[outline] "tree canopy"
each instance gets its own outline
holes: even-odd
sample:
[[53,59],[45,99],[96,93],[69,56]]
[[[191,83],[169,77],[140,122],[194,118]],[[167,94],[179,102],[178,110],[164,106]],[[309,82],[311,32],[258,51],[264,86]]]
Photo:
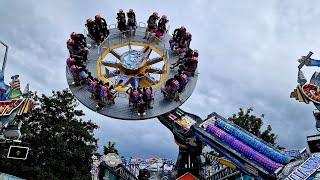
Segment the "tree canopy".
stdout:
[[228,119],[233,122],[237,125],[251,133],[261,139],[271,144],[276,145],[276,141],[277,137],[272,131],[272,127],[269,125],[267,125],[267,128],[263,130],[262,128],[263,124],[263,122],[264,114],[263,114],[259,117],[252,114],[253,112],[253,108],[248,108],[245,110],[242,109],[244,108],[240,108],[240,111],[236,114],[234,114]]
[[108,143],[105,147],[104,145],[104,155],[106,155],[110,153],[114,153],[118,155],[119,155],[118,151],[115,146],[117,144],[114,142],[108,141]]
[[84,121],[81,117],[85,114],[80,110],[75,109],[78,104],[72,94],[67,90],[61,91],[53,91],[51,96],[32,94],[35,104],[35,108],[25,117],[18,117],[25,120],[21,129],[23,142],[27,143],[30,148],[28,157],[25,161],[21,160],[5,159],[8,147],[9,146],[4,144],[0,145],[0,172],[11,174],[22,178],[29,179],[91,179],[91,158],[97,149],[97,139],[94,138],[93,131],[99,127],[91,121]]

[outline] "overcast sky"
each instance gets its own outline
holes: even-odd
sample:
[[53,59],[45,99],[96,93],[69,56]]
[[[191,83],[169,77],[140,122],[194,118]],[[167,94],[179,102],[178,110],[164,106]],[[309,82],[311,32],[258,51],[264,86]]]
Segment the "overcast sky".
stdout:
[[[193,34],[192,47],[198,49],[200,53],[199,64],[199,77],[197,86],[191,98],[183,105],[183,109],[203,117],[215,111],[223,116],[228,117],[237,112],[239,107],[253,107],[257,115],[265,114],[265,124],[271,124],[278,137],[278,143],[288,148],[300,148],[306,146],[306,136],[315,133],[315,124],[312,113],[314,106],[301,104],[289,98],[290,92],[296,87],[297,65],[296,59],[305,54],[310,50],[314,52],[314,58],[320,58],[318,37],[320,29],[318,22],[320,18],[320,1],[276,0],[261,1],[203,0],[163,0],[159,1],[137,0],[106,1],[100,0],[83,1],[79,0],[68,1],[64,0],[47,1],[31,0],[20,1],[16,0],[0,0],[0,38],[10,46],[8,61],[5,74],[7,80],[16,73],[20,74],[23,86],[29,81],[32,90],[50,95],[51,90],[59,90],[68,88],[65,77],[65,60],[68,55],[66,47],[66,41],[72,31],[83,32],[85,20],[98,14],[103,15],[109,24],[115,23],[116,13],[120,8],[126,11],[130,8],[135,10],[138,21],[146,22],[147,18],[154,11],[158,11],[159,15],[166,14],[170,21],[171,32],[176,27],[183,25]],[[115,120],[99,115],[84,107],[80,106],[86,113],[86,119],[91,119],[99,125],[100,129],[96,131],[100,147],[109,140],[116,142],[121,154],[127,156],[141,156],[148,157],[152,155],[176,159],[177,153],[177,147],[174,142],[172,134],[160,123],[156,120],[136,121],[138,122]],[[305,68],[308,80],[315,69]]]

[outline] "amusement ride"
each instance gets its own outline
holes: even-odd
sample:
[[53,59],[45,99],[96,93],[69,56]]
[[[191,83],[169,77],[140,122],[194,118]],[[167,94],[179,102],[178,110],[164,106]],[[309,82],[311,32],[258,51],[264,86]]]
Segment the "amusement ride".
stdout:
[[[204,120],[193,114],[184,111],[179,108],[191,95],[195,87],[198,77],[197,68],[187,68],[189,61],[198,61],[198,51],[189,48],[191,38],[187,45],[179,44],[189,34],[184,27],[176,29],[171,36],[165,23],[160,25],[161,17],[158,27],[154,27],[158,18],[157,13],[153,13],[150,17],[147,24],[142,22],[138,23],[129,17],[127,27],[125,15],[121,9],[118,14],[118,23],[107,26],[104,19],[97,15],[94,20],[87,20],[88,33],[79,40],[73,37],[77,33],[73,33],[67,43],[70,54],[67,64],[67,79],[70,89],[79,101],[92,110],[103,115],[117,119],[128,120],[136,120],[156,118],[173,133],[175,141],[179,148],[179,155],[175,165],[177,173],[176,178],[188,173],[200,179],[222,179],[241,174],[246,174],[258,179],[307,179],[320,168],[320,155],[316,153],[309,155],[304,151],[280,151],[275,147],[259,139],[216,113],[212,113]],[[299,70],[299,83],[298,90],[302,92],[298,97],[306,101],[311,100],[317,108],[320,101],[312,97],[319,91],[309,91],[318,87],[317,73],[308,85],[301,84],[301,74]],[[223,164],[224,169],[208,177],[202,173],[202,163],[201,156]],[[73,55],[80,55],[84,50],[87,57],[81,65],[83,70],[76,65]],[[75,41],[82,41],[89,46],[83,46],[82,50],[74,50]],[[152,89],[152,97],[150,101],[143,99],[146,88]],[[311,53],[306,57],[302,57],[302,64],[309,65]],[[205,146],[211,147],[215,153],[202,153]],[[96,23],[97,29],[101,28],[101,34],[89,23]],[[192,53],[196,52],[196,56],[188,56],[188,49]],[[182,75],[186,77],[184,82],[178,78]],[[139,95],[137,100],[132,96],[135,92]],[[96,165],[94,173],[98,174],[99,169]],[[133,26],[129,24],[130,20],[134,21]],[[303,65],[298,65],[300,70]],[[153,22],[151,17],[155,16]],[[81,75],[84,71],[85,75]]]
[[[158,13],[153,13],[149,18],[148,23],[141,22],[137,23],[133,10],[128,10],[128,21],[124,12],[121,9],[117,15],[117,24],[107,25],[105,20],[101,16],[97,15],[94,20],[88,19],[86,23],[87,30],[82,34],[73,32],[67,44],[70,55],[67,60],[66,71],[66,77],[70,89],[77,99],[88,108],[102,115],[116,119],[131,121],[156,118],[173,133],[175,142],[179,147],[179,155],[174,167],[176,172],[175,179],[189,174],[196,179],[227,179],[231,177],[239,177],[245,174],[257,179],[309,179],[315,176],[320,167],[320,149],[307,154],[306,149],[300,150],[281,150],[265,142],[216,113],[209,114],[206,119],[202,119],[196,115],[186,112],[179,108],[191,95],[196,85],[199,74],[197,69],[198,57],[198,51],[190,48],[191,35],[184,27],[176,28],[171,36],[169,33],[168,20],[166,16],[158,17]],[[15,116],[29,111],[31,102],[23,93],[16,91],[16,86],[12,82],[10,93],[6,95],[7,91],[1,88],[1,97],[6,96],[0,101],[1,134],[0,139],[9,140],[8,132]],[[320,61],[311,59],[311,51],[307,56],[303,56],[299,61],[298,84],[297,89],[290,95],[299,101],[307,103],[312,102],[320,111],[320,76],[317,71],[308,83],[301,70],[303,66],[320,66]],[[138,169],[138,173],[133,173],[123,161],[116,154],[109,154],[99,158],[93,157],[93,165],[92,169],[93,179],[106,179],[107,170],[117,175],[121,179],[148,179],[150,176],[142,177],[143,169]],[[203,157],[210,161],[222,164],[222,168],[207,177],[203,172]],[[320,112],[315,110],[314,114],[317,121],[317,128],[320,128]],[[203,152],[206,146],[214,150],[209,153]],[[17,82],[18,75],[12,77],[13,82]],[[8,89],[7,85],[3,84],[3,77],[0,85]],[[172,179],[172,177],[164,177],[161,179]],[[312,136],[314,141],[318,136]],[[16,135],[15,140],[20,137]],[[16,93],[20,95],[13,96]]]
[[0,41],[0,44],[5,47],[5,52],[1,70],[0,71],[0,143],[6,143],[11,144],[9,150],[7,158],[17,159],[21,159],[25,160],[27,157],[29,149],[28,147],[21,146],[21,134],[20,129],[23,122],[23,115],[28,113],[32,110],[33,106],[33,102],[29,96],[29,85],[28,83],[23,92],[21,91],[20,84],[19,75],[14,75],[11,77],[11,81],[8,86],[5,82],[4,72],[6,65],[9,46],[4,43],[5,42]]

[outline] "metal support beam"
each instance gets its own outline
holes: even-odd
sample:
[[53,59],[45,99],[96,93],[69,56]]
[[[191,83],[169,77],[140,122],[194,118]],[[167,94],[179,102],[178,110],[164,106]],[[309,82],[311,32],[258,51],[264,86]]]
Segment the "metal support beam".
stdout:
[[1,69],[4,74],[7,59],[7,57],[9,46],[4,43],[5,42],[0,41],[0,43],[4,46],[5,46],[6,49],[5,50],[4,61],[3,59],[2,69]]

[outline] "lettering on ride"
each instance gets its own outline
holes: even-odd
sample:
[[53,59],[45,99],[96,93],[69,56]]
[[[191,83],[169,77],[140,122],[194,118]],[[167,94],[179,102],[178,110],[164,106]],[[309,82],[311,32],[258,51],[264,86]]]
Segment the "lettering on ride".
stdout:
[[307,179],[309,177],[320,168],[320,154],[318,153],[319,154],[314,154],[309,158],[302,164],[289,175],[285,180]]
[[208,180],[212,180],[221,179],[231,175],[239,173],[239,171],[238,170],[234,170],[229,168],[225,168],[220,170],[219,171],[207,178],[205,179]]

